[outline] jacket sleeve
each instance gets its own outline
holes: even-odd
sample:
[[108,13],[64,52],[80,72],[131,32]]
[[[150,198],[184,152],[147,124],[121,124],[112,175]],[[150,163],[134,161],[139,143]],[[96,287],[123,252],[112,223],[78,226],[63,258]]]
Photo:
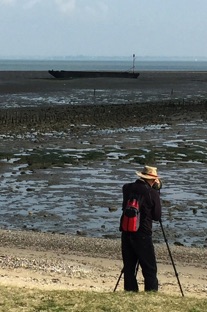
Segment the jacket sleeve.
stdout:
[[127,195],[128,191],[127,193],[128,185],[129,184],[125,184],[124,186],[123,184],[122,191],[123,197],[122,206],[122,210],[124,210],[126,206],[127,202]]
[[154,221],[158,221],[161,220],[162,211],[160,199],[160,196],[156,190],[152,189],[152,193],[153,205],[152,218]]

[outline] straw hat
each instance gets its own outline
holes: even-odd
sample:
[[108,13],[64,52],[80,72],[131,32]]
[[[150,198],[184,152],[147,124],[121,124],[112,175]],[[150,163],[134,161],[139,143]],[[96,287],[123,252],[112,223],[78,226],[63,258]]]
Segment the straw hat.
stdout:
[[145,166],[142,172],[140,172],[136,171],[136,174],[140,177],[144,179],[157,179],[159,178],[157,174],[157,168],[155,167]]

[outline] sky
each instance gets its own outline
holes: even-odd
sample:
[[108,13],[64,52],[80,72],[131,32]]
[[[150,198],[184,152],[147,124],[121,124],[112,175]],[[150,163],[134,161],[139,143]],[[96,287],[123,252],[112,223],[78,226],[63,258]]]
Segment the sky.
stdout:
[[196,59],[200,57],[207,57],[207,0],[0,0],[0,58],[25,57],[36,57],[45,58],[54,57],[77,56],[113,57],[120,56],[128,57],[135,53],[137,57],[192,57]]

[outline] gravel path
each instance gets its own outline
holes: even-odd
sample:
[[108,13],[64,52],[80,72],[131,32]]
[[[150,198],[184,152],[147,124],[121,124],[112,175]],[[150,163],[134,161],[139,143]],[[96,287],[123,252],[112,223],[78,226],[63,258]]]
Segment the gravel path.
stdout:
[[[0,239],[1,247],[17,248],[24,249],[30,249],[36,251],[44,251],[60,253],[78,254],[84,256],[97,257],[115,259],[121,259],[120,246],[120,239],[106,239],[85,237],[70,235],[53,234],[25,231],[14,231],[0,230]],[[206,248],[191,248],[179,246],[171,246],[172,251],[176,260],[177,261],[188,264],[197,266],[198,265],[207,269],[207,252]],[[169,257],[165,244],[155,244],[158,259],[164,263],[169,263]]]
[[[106,291],[113,291],[122,267],[122,263],[120,253],[120,240],[90,238],[65,235],[51,234],[22,231],[12,231],[0,230],[0,284],[3,285],[54,290],[54,289]],[[200,248],[191,248],[174,246],[170,246],[173,257],[182,286],[184,292],[186,296],[205,297],[207,288],[206,277],[207,262],[206,264],[207,253],[206,249]],[[158,273],[160,288],[161,292],[179,295],[180,292],[170,259],[165,245],[155,245],[158,263]],[[141,291],[143,287],[143,279],[140,271],[138,277]],[[123,290],[123,279],[121,279],[117,290]]]

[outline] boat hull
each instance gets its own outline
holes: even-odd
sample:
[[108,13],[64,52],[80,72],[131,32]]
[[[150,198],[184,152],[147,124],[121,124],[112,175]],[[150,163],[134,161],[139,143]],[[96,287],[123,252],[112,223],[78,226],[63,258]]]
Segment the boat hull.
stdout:
[[131,72],[111,71],[66,71],[62,70],[60,71],[52,70],[47,71],[54,77],[60,79],[66,79],[85,78],[131,78],[135,79],[138,78],[139,74],[138,72]]

